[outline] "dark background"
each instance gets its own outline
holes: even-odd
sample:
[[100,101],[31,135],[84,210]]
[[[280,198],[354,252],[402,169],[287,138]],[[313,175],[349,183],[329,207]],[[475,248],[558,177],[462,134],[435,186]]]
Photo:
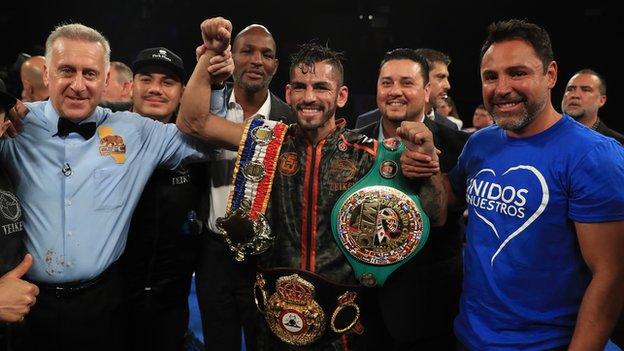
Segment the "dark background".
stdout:
[[309,1],[301,2],[271,1],[256,2],[230,1],[148,0],[107,1],[106,2],[78,1],[48,2],[44,4],[4,1],[0,16],[1,55],[0,68],[10,70],[20,52],[37,53],[36,45],[43,46],[48,33],[59,23],[77,21],[100,30],[109,39],[112,49],[112,59],[130,63],[140,49],[156,46],[166,46],[182,56],[190,73],[194,63],[194,48],[200,41],[199,24],[204,18],[222,16],[232,20],[235,34],[249,24],[258,23],[268,26],[276,40],[281,64],[270,88],[282,98],[287,77],[288,54],[296,50],[297,44],[314,39],[346,54],[346,82],[350,89],[349,103],[339,114],[353,123],[356,115],[373,108],[378,64],[385,51],[399,47],[430,47],[448,53],[453,61],[450,67],[452,89],[450,93],[457,103],[461,118],[469,125],[474,107],[481,102],[478,55],[488,24],[493,21],[512,18],[523,18],[536,23],[549,31],[559,69],[559,78],[552,97],[554,106],[559,109],[564,87],[571,75],[578,69],[591,68],[604,75],[608,83],[608,101],[600,113],[601,118],[614,129],[624,132],[624,120],[616,115],[617,104],[624,94],[620,61],[624,16],[612,2],[600,1],[587,2],[507,1],[454,2],[380,1]]

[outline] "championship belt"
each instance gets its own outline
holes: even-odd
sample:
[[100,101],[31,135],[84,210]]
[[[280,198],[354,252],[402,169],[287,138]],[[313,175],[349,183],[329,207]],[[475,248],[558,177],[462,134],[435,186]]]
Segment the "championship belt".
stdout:
[[246,255],[257,255],[267,250],[272,243],[274,238],[265,215],[277,162],[283,140],[287,130],[287,125],[278,122],[262,119],[252,119],[246,126],[240,143],[232,180],[225,217],[217,218],[216,224],[220,234],[233,252],[237,261],[243,261]]
[[338,200],[333,209],[331,220],[334,238],[352,266],[357,279],[365,286],[382,286],[391,273],[410,259],[425,245],[430,228],[429,219],[422,209],[420,198],[415,194],[407,180],[402,175],[400,164],[400,156],[405,147],[399,139],[384,139],[383,147],[379,147],[374,165],[369,173],[345,192]]
[[282,268],[277,268],[257,273],[254,291],[255,302],[258,309],[263,315],[272,333],[282,341],[290,345],[299,346],[311,345],[323,339],[332,340],[347,332],[363,333],[363,328],[359,320],[360,314],[360,309],[358,305],[358,286],[335,284],[311,272]]

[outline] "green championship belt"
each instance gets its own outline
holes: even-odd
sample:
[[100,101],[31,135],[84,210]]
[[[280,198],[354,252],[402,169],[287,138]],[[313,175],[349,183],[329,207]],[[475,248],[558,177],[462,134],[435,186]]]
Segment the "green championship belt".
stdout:
[[401,174],[400,157],[405,146],[398,138],[385,139],[378,148],[376,159],[370,171],[339,198],[333,209],[331,220],[334,238],[352,266],[357,279],[365,286],[383,286],[386,280],[391,273],[418,253],[427,240],[430,228],[429,218],[424,212],[419,198],[414,191],[414,186]]

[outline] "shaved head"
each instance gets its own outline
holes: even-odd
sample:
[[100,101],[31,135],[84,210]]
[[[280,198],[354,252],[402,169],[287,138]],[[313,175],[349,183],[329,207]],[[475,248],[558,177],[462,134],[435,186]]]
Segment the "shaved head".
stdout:
[[234,85],[237,91],[235,96],[240,97],[242,93],[250,95],[257,94],[265,97],[268,92],[268,86],[276,71],[278,66],[278,60],[276,57],[276,44],[272,35],[266,27],[258,24],[253,24],[240,31],[233,41],[232,52],[235,67],[233,74]]
[[245,28],[240,31],[235,38],[233,42],[234,47],[238,41],[239,42],[240,37],[250,34],[264,36],[269,37],[273,44],[273,49],[276,50],[276,45],[273,36],[265,26],[258,24],[251,24]]
[[20,75],[23,87],[22,96],[22,101],[40,101],[46,99],[48,96],[47,88],[44,82],[43,76],[45,64],[45,56],[33,56],[26,60],[22,65],[20,71]]

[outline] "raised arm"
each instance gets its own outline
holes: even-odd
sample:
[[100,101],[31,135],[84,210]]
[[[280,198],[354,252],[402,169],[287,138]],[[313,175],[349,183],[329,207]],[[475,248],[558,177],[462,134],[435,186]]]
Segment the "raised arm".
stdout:
[[183,132],[203,139],[218,146],[233,150],[237,150],[244,128],[243,124],[233,123],[210,113],[211,84],[220,83],[223,79],[219,76],[223,71],[223,67],[231,63],[231,55],[229,51],[229,45],[232,27],[231,22],[223,18],[218,17],[205,20],[201,25],[203,44],[197,49],[198,61],[186,87],[185,92],[182,97],[176,125]]
[[[421,183],[419,194],[421,200],[425,211],[430,218],[432,226],[441,226],[446,222],[447,210],[447,198],[446,191],[439,168],[439,162],[437,150],[433,142],[433,136],[430,130],[422,122],[403,122],[401,126],[397,130],[398,135],[403,139],[407,147],[401,157],[401,164],[403,173],[405,177],[413,179]],[[415,157],[419,162],[413,161]]]
[[603,350],[605,345],[620,314],[624,298],[624,250],[624,221],[617,222],[593,223],[574,223],[582,255],[592,273],[592,279],[584,295],[577,318],[575,329],[569,350]]

